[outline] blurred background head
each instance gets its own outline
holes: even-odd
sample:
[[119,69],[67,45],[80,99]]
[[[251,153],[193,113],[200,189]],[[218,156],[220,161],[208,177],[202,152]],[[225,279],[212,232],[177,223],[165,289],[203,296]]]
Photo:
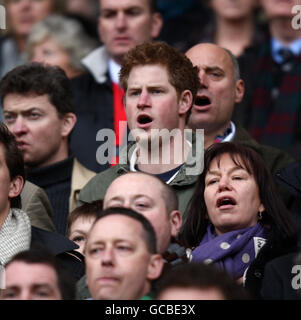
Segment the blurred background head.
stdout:
[[50,14],[63,12],[65,8],[65,0],[5,0],[4,3],[7,13],[7,19],[9,26],[10,30],[14,35],[18,37],[27,36],[31,29],[34,24],[43,19]]
[[258,6],[258,1],[256,0],[239,0],[235,1],[229,0],[210,0],[209,3],[210,6],[214,12],[216,16],[226,19],[233,20],[237,20],[244,19],[248,17],[253,15],[254,11]]
[[227,274],[223,271],[218,269],[212,265],[189,263],[177,267],[172,270],[162,278],[158,292],[157,297],[158,300],[246,300],[249,298],[247,292],[235,281]]
[[281,19],[291,19],[294,15],[292,11],[293,6],[297,5],[301,5],[301,0],[260,0],[260,3],[268,20]]
[[89,19],[97,19],[99,10],[99,1],[97,0],[67,0],[66,5],[66,11],[69,13],[83,16]]
[[80,60],[96,47],[96,43],[85,33],[80,23],[76,20],[57,15],[52,15],[41,21],[34,26],[31,31],[28,38],[26,51],[28,56],[28,59],[32,61],[61,67],[66,73],[69,78],[75,77],[84,71],[84,68]]

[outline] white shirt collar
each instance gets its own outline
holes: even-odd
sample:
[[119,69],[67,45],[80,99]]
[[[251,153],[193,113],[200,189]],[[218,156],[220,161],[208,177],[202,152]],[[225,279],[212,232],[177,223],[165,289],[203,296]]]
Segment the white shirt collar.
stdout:
[[234,138],[236,130],[235,124],[231,121],[230,123],[231,127],[231,133],[226,136],[222,141],[223,142],[231,142]]
[[120,84],[119,83],[119,75],[121,67],[121,66],[114,61],[115,60],[109,59],[108,65],[108,69],[111,81],[114,83]]
[[[133,172],[137,172],[136,168],[135,168],[137,161],[137,155],[138,147],[135,147],[134,151],[133,152],[129,161],[130,167],[130,171]],[[176,177],[180,170],[178,170],[167,182],[166,180],[166,184],[170,184],[174,179]],[[187,144],[191,147],[192,147],[192,145],[190,141],[186,140]]]
[[99,47],[94,50],[89,54],[81,60],[82,64],[90,71],[94,78],[97,83],[104,83],[107,79],[106,73],[108,69],[108,61],[109,57],[107,52],[105,48],[103,47]]
[[295,56],[298,56],[301,52],[301,37],[291,43],[287,46],[285,46],[278,40],[274,38],[271,38],[271,51],[273,59],[278,63],[282,63],[282,59],[283,59],[279,53],[279,50],[283,48],[285,48],[290,49]]

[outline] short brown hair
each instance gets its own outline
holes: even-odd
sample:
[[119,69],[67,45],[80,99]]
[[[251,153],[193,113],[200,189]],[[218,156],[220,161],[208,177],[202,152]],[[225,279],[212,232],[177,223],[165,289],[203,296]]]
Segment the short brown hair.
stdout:
[[[119,215],[126,216],[133,219],[137,221],[141,224],[143,230],[142,235],[142,237],[145,243],[146,247],[150,254],[154,254],[157,253],[157,242],[155,230],[149,220],[141,214],[131,209],[122,207],[112,207],[104,210],[98,215],[91,229],[96,225],[99,220],[108,216],[113,215]],[[87,243],[86,242],[86,246],[85,251],[87,247]],[[106,232],[105,229],[104,232]]]
[[182,289],[184,293],[188,289],[193,288],[197,290],[203,290],[214,289],[218,290],[225,300],[249,300],[250,298],[249,294],[244,287],[241,286],[224,271],[211,264],[197,263],[187,263],[177,266],[168,272],[165,273],[161,279],[157,294],[157,299],[166,291],[170,289]]
[[3,102],[6,96],[10,94],[17,94],[25,97],[32,95],[37,96],[48,95],[50,102],[57,111],[60,118],[61,117],[68,113],[75,113],[75,108],[73,98],[73,94],[71,89],[70,82],[65,73],[62,69],[56,66],[44,65],[36,62],[32,62],[18,66],[6,74],[0,81],[0,90],[2,105],[3,107]]
[[129,75],[132,69],[137,66],[150,65],[161,65],[166,67],[168,74],[170,83],[173,85],[177,92],[178,98],[179,98],[182,92],[189,89],[192,93],[194,101],[200,85],[198,74],[198,68],[193,66],[190,60],[185,55],[169,45],[167,43],[159,41],[155,41],[151,42],[146,42],[133,48],[125,55],[120,74],[120,81],[121,85],[126,92],[127,88]]
[[103,200],[97,200],[91,203],[85,203],[72,211],[71,212],[68,217],[67,226],[67,237],[71,236],[70,235],[71,227],[74,222],[80,217],[91,218],[97,218],[98,214],[102,211],[103,204]]

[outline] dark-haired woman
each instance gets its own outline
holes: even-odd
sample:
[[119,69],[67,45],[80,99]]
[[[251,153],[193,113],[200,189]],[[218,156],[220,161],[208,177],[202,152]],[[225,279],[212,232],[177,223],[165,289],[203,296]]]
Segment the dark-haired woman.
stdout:
[[254,151],[244,146],[232,143],[220,143],[212,146],[206,150],[204,162],[204,171],[200,176],[196,186],[182,234],[182,239],[185,245],[192,248],[191,258],[193,262],[213,263],[226,271],[234,278],[243,283],[254,298],[259,298],[262,278],[265,264],[272,259],[290,252],[294,252],[297,248],[297,239],[296,232],[290,218],[290,214],[285,207],[277,193],[273,180],[261,157]]

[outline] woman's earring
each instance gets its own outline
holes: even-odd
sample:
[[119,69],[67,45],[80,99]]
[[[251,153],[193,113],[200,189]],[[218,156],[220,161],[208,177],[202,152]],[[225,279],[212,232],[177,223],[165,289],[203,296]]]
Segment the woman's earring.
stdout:
[[262,220],[263,214],[262,216],[262,212],[258,212],[258,220]]

